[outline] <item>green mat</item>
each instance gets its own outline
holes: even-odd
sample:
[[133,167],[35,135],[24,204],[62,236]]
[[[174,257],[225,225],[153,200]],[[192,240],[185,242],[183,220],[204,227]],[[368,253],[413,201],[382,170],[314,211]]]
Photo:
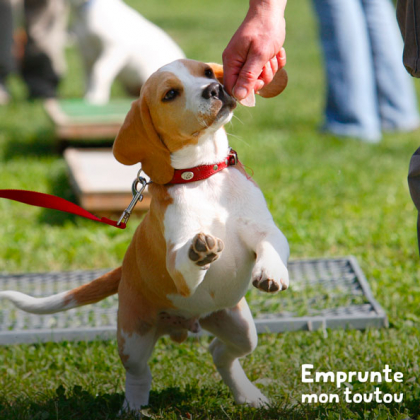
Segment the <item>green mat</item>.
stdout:
[[62,99],[57,102],[61,111],[61,112],[65,114],[69,121],[76,123],[119,123],[123,121],[131,106],[133,99],[113,99],[108,104],[102,105],[95,105],[87,103],[82,99],[76,98],[78,99]]

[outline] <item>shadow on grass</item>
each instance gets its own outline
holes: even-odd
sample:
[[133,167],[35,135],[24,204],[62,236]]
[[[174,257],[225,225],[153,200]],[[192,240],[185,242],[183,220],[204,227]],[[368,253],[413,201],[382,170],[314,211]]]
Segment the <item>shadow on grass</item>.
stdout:
[[[41,157],[57,155],[59,151],[58,145],[54,137],[53,129],[43,128],[28,134],[27,131],[21,130],[18,127],[14,127],[13,134],[9,137],[11,138],[4,146],[4,160],[9,161],[19,157],[31,157],[36,156]],[[21,124],[26,124],[23,120]]]
[[[65,170],[61,172],[54,178],[51,178],[50,181],[49,193],[64,199],[73,203],[77,203],[78,201],[76,196],[71,188],[69,178]],[[50,225],[55,226],[63,226],[66,222],[70,222],[75,223],[77,216],[72,214],[56,210],[50,209],[45,209],[40,213],[38,221],[41,223]]]
[[[405,418],[401,414],[408,410],[411,418],[417,418],[419,414],[420,399],[413,400],[403,408],[397,404],[388,404],[382,409],[378,404],[355,404],[345,407],[341,405],[291,405],[286,400],[275,406],[265,409],[256,409],[248,407],[234,405],[232,398],[227,391],[220,394],[214,389],[207,387],[192,386],[187,385],[184,391],[177,387],[170,387],[160,391],[152,391],[150,395],[150,406],[142,410],[143,418],[160,419],[184,419],[207,420],[234,419],[251,420],[275,420],[279,419],[296,420],[359,418],[372,419],[395,418]],[[125,396],[121,393],[104,394],[95,396],[77,386],[67,393],[61,385],[52,397],[40,395],[37,402],[25,395],[12,402],[0,397],[0,419],[16,420],[25,419],[43,420],[52,419],[68,420],[72,419],[85,420],[113,419],[130,420],[138,418],[133,414],[118,415]]]
[[[150,406],[142,410],[143,418],[162,419],[197,419],[217,420],[230,418],[234,419],[253,420],[317,418],[315,416],[305,415],[301,410],[265,409],[256,410],[252,408],[234,405],[231,397],[215,395],[215,391],[208,388],[201,389],[188,387],[184,392],[178,388],[172,387],[158,392],[152,391],[150,397]],[[120,393],[106,394],[95,396],[84,390],[79,386],[75,386],[72,391],[67,392],[61,385],[52,397],[39,396],[39,402],[27,397],[21,397],[12,402],[0,398],[0,419],[17,420],[25,419],[42,420],[54,419],[67,420],[73,419],[84,420],[115,419],[126,420],[139,419],[134,413],[118,414],[124,399],[124,395]],[[197,396],[201,397],[197,401]]]
[[93,396],[78,386],[74,387],[67,397],[64,389],[61,385],[56,391],[56,395],[52,397],[47,397],[40,394],[37,402],[27,397],[20,397],[12,403],[5,400],[0,400],[0,419],[20,420],[27,419],[41,420],[54,419],[66,420],[75,419],[82,420],[105,419],[116,419],[124,398],[122,394],[105,394],[98,396]]
[[4,160],[9,161],[19,157],[36,157],[57,156],[62,155],[66,148],[71,147],[82,149],[91,149],[106,148],[111,149],[113,144],[114,139],[104,140],[89,140],[85,141],[81,140],[77,141],[63,140],[56,139],[53,128],[44,128],[34,131],[29,134],[25,131],[14,126],[13,135],[8,136],[11,138],[4,146]]

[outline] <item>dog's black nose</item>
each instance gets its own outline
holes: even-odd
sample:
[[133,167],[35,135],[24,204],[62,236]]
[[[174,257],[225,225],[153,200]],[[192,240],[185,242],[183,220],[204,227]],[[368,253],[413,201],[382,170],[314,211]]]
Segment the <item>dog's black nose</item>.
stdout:
[[218,82],[214,82],[212,83],[211,83],[203,90],[202,97],[206,99],[215,98],[222,100],[224,96],[223,86],[219,83]]

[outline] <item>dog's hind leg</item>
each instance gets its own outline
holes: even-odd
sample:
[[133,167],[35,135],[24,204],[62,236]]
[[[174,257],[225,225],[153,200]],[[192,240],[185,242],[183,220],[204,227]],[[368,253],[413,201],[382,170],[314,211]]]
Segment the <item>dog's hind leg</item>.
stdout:
[[210,345],[209,349],[213,357],[214,362],[224,382],[228,385],[232,392],[236,403],[241,404],[247,404],[254,407],[261,407],[267,405],[268,401],[258,388],[253,385],[246,375],[242,368],[238,358],[246,355],[250,353],[255,349],[258,339],[254,322],[246,300],[243,298],[234,308],[223,310],[212,314],[207,317],[200,320],[201,326],[216,336]]
[[152,353],[156,340],[156,330],[152,329],[147,334],[143,335],[136,333],[128,334],[123,331],[119,332],[118,337],[120,356],[126,371],[125,394],[125,398],[122,411],[138,411],[144,406],[148,405],[149,401],[149,396],[152,380],[152,376],[148,364],[148,360]]
[[[152,378],[148,362],[156,342],[159,337],[159,333],[156,324],[156,317],[153,310],[147,304],[138,294],[134,293],[131,297],[127,296],[128,290],[119,290],[120,302],[118,313],[118,330],[117,334],[119,355],[126,371],[126,377],[125,400],[121,411],[135,411],[139,412],[142,406],[148,405]],[[123,300],[120,298],[124,296]]]

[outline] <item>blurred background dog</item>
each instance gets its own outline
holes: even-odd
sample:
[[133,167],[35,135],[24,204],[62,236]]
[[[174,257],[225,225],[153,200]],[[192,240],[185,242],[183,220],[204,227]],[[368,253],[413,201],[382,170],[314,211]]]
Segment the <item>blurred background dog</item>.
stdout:
[[146,19],[133,9],[120,0],[69,0],[74,12],[74,27],[85,68],[87,82],[85,99],[94,104],[103,104],[108,102],[112,83],[116,77],[123,85],[129,94],[138,95],[142,85],[154,71],[167,63],[185,56],[180,47],[160,28]]
[[138,96],[140,87],[151,74],[166,63],[186,57],[180,47],[161,29],[120,0],[0,0],[0,104],[8,104],[10,97],[6,84],[9,74],[18,71],[24,79],[30,98],[56,98],[59,84],[66,70],[65,48],[69,41],[67,29],[69,20],[72,22],[70,32],[75,32],[85,70],[85,78],[86,82],[85,95],[86,100],[95,104],[104,104],[109,101],[111,86],[114,80],[118,79],[129,94]]

